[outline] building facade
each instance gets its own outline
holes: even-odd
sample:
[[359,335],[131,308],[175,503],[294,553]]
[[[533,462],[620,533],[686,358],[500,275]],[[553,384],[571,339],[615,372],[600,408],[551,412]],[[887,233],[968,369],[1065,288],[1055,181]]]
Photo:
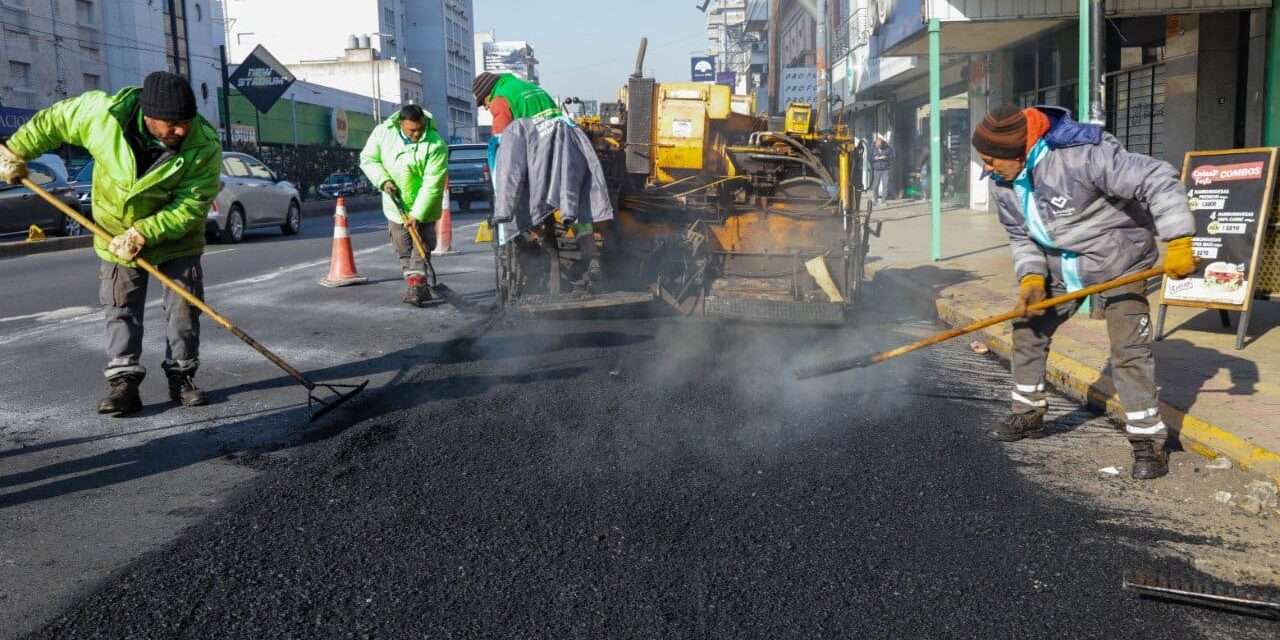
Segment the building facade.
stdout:
[[[418,70],[406,66],[397,60],[380,58],[367,40],[352,35],[342,57],[329,60],[317,60],[284,64],[298,80],[317,85],[326,86],[352,94],[365,96],[372,107],[369,112],[377,118],[387,118],[391,113],[382,107],[382,102],[387,101],[400,105],[425,103],[423,74]],[[432,113],[440,129],[439,117]]]
[[[535,55],[533,46],[527,41],[498,41],[494,31],[475,33],[473,37],[474,57],[477,66],[475,72],[510,73],[530,82],[539,83],[539,77],[537,69],[538,61]],[[493,119],[488,110],[482,108],[477,111],[477,140],[486,140],[490,137]]]
[[[473,18],[471,0],[222,0],[228,17],[226,38],[232,62],[240,62],[257,44],[263,44],[284,64],[332,61],[332,51],[353,36],[367,36],[374,56],[421,72],[422,95],[417,101],[432,113],[438,129],[446,139],[474,139],[475,109],[468,97],[474,62],[469,44]],[[298,13],[327,16],[334,19],[310,21],[305,31],[293,27]]]
[[0,100],[7,109],[37,110],[62,99],[95,89],[112,92],[126,86],[138,86],[149,72],[167,69],[190,79],[195,90],[201,114],[217,125],[216,89],[220,84],[219,46],[223,43],[223,22],[218,6],[211,0],[0,0],[0,21],[3,25],[1,48],[5,60],[0,69]]

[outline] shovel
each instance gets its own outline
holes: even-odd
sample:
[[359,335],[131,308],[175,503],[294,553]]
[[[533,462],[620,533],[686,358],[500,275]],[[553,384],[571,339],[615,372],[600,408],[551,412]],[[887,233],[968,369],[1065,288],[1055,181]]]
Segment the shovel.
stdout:
[[[1011,311],[928,337],[913,343],[888,351],[799,368],[795,372],[797,379],[804,380],[853,369],[869,367],[923,348],[935,345],[991,326],[1022,317],[1018,311]],[[1045,310],[1095,294],[1163,275],[1163,268],[1154,268],[1088,287],[1029,306],[1027,310]]]
[[402,225],[409,233],[416,249],[423,259],[428,271],[430,289],[440,298],[465,311],[474,306],[448,287],[439,283],[431,259],[431,254],[427,250],[418,230],[416,224],[412,224],[403,202],[399,194],[395,193],[391,195],[393,201],[400,213]]
[[[368,380],[359,384],[315,383],[274,353],[259,343],[185,288],[162,273],[147,260],[139,257],[134,260],[137,265],[232,334],[254,349],[308,390],[308,411],[312,422],[354,397],[368,385]],[[63,213],[75,220],[98,237],[107,242],[113,240],[112,236],[88,218],[53,196],[36,184],[24,178],[22,184]],[[331,395],[323,397],[317,393],[317,389],[326,391]],[[318,404],[318,409],[312,410]]]

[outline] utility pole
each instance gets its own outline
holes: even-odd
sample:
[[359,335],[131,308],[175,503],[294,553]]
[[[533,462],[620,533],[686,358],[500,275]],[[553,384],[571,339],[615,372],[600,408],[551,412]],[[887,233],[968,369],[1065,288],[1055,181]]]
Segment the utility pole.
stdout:
[[779,31],[781,0],[770,0],[768,20],[768,80],[768,103],[767,107],[770,117],[778,112],[778,107],[780,100],[780,70]]
[[1077,117],[1080,121],[1101,124],[1105,123],[1105,112],[1102,103],[1102,70],[1105,42],[1104,21],[1105,21],[1103,0],[1078,0],[1079,21],[1078,19],[1079,78],[1077,85]]
[[829,108],[829,76],[827,43],[828,45],[828,0],[818,0],[817,5],[816,28],[817,106],[818,131],[827,131],[831,128]]
[[1273,4],[1268,17],[1265,91],[1263,121],[1263,144],[1269,146],[1280,146],[1280,0],[1276,0]]
[[929,74],[929,95],[930,103],[929,126],[929,143],[930,155],[929,182],[932,230],[931,253],[932,260],[937,261],[941,260],[941,148],[941,78],[940,61],[941,57],[940,22],[938,18],[930,18],[928,24]]
[[63,67],[61,55],[61,39],[57,33],[57,17],[58,13],[56,5],[56,0],[50,0],[50,32],[52,36],[52,40],[54,52],[56,88],[55,86],[55,93],[62,97],[66,97],[67,93],[66,84],[65,71]]
[[230,149],[232,142],[231,130],[232,128],[232,119],[230,111],[230,104],[229,97],[230,89],[229,78],[227,68],[227,56],[226,45],[219,45],[221,84],[222,85],[220,98],[222,111],[224,134],[224,146]]

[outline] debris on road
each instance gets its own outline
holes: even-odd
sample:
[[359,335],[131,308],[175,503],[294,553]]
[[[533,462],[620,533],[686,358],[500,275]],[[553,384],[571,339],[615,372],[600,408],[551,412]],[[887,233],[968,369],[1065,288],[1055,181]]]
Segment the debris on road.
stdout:
[[1120,476],[1121,471],[1118,467],[1114,466],[1109,466],[1098,470],[1100,473],[1107,476]]
[[990,348],[983,342],[979,340],[973,340],[969,346],[971,351],[977,354],[984,355],[990,352]]
[[1277,506],[1277,487],[1274,483],[1264,480],[1259,480],[1250,483],[1246,489],[1250,497],[1256,499],[1264,507],[1268,507],[1273,508]]
[[1206,464],[1204,468],[1218,470],[1226,470],[1232,468],[1232,463],[1230,459],[1225,457],[1218,457]]
[[1215,501],[1224,504],[1230,504],[1234,495],[1229,492],[1225,491],[1217,491],[1215,494]]

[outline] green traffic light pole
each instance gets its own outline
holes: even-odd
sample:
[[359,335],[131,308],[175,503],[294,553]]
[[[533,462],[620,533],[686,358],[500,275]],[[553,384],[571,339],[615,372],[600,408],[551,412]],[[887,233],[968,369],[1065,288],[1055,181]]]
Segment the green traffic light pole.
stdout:
[[941,247],[942,232],[941,227],[941,123],[940,102],[941,98],[940,75],[940,21],[936,18],[930,18],[928,23],[929,65],[930,129],[929,133],[930,159],[929,179],[932,235],[931,250],[932,261],[942,260]]
[[1263,125],[1263,144],[1267,146],[1280,146],[1280,39],[1280,0],[1275,0],[1269,13],[1267,43],[1265,97]]

